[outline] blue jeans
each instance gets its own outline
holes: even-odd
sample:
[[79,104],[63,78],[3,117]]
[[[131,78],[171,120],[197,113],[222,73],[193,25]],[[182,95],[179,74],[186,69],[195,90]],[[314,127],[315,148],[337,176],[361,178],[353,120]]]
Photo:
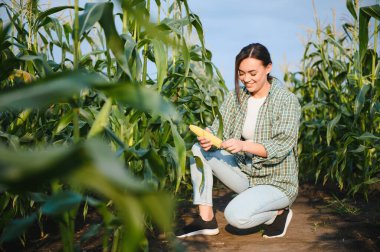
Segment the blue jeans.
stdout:
[[199,157],[203,164],[203,169],[196,166],[195,158],[190,158],[190,164],[191,176],[193,187],[193,203],[197,205],[205,205],[212,206],[212,198],[213,174],[224,184],[238,195],[231,200],[227,206],[224,213],[226,219],[229,224],[237,228],[244,229],[251,228],[270,221],[274,219],[277,214],[277,210],[282,209],[289,206],[289,200],[285,193],[271,185],[258,185],[250,186],[248,175],[242,172],[237,164],[233,155],[223,150],[211,151],[204,151],[198,143],[193,145],[192,150],[194,157]]

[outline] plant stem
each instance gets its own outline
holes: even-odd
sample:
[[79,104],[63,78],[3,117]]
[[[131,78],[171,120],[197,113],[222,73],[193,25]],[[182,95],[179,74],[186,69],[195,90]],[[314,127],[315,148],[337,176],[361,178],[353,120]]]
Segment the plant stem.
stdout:
[[376,59],[377,55],[378,37],[378,32],[379,34],[378,25],[378,20],[375,19],[374,22],[374,47],[373,49],[374,53],[372,56],[372,74],[371,83],[373,88],[375,88],[376,72]]
[[133,37],[137,44],[138,40],[138,25],[137,20],[135,20],[135,24]]
[[[74,3],[74,70],[77,70],[79,66],[79,49],[80,45],[79,34],[79,0],[75,0]],[[79,109],[77,105],[77,97],[74,97],[74,101],[73,116],[73,129],[74,141],[75,143],[79,142],[80,138],[79,123]]]
[[[143,54],[143,64],[142,81],[142,85],[144,86],[146,85],[147,69],[147,58],[148,44],[146,44],[144,45]],[[149,14],[150,12],[150,0],[147,0],[147,10]]]
[[[173,47],[172,48],[172,71],[174,74],[176,70],[175,68],[176,64],[177,50],[177,35],[174,35],[174,42],[175,46]],[[177,7],[177,3],[175,0],[173,4],[174,5],[173,10],[173,19],[176,20],[177,18],[177,12],[176,14]]]
[[[15,31],[15,27],[13,24],[11,27],[12,31],[11,42],[12,43],[11,48],[12,53],[14,50],[14,41]],[[12,8],[14,11],[15,7],[15,4],[12,0]],[[14,14],[13,13],[15,12],[12,12],[13,16],[12,14],[12,18],[14,18]],[[22,15],[19,16],[22,18]]]
[[127,11],[125,10],[123,10],[123,25],[122,32],[125,34],[129,33],[128,32],[128,20]]
[[71,229],[71,225],[69,224],[70,220],[70,214],[67,212],[63,214],[63,216],[64,220],[59,224],[60,231],[62,243],[63,243],[63,251],[66,252],[73,252],[74,250],[74,246],[73,242],[74,236]]
[[32,50],[32,32],[31,27],[32,29],[33,10],[33,0],[29,0],[27,3],[27,13],[28,29],[29,27],[28,34],[28,41],[27,46],[28,44],[28,50]]
[[[371,80],[371,86],[372,84],[371,93],[372,101],[378,100],[376,98],[376,89],[375,85],[376,77],[376,64],[377,56],[378,36],[378,32],[379,34],[378,25],[378,21],[376,18],[374,21],[374,35],[373,33],[374,39],[374,46],[373,50],[374,52],[372,56],[372,61]],[[372,125],[369,125],[369,127],[372,134],[375,130],[375,127],[372,127]],[[369,113],[370,117],[370,120],[369,120],[372,124],[373,120],[373,114],[371,113]],[[372,153],[370,153],[370,156],[372,156]]]
[[78,1],[80,0],[75,0],[74,3],[74,68],[75,70],[78,69],[79,63],[79,48],[80,44],[79,37],[79,5]]

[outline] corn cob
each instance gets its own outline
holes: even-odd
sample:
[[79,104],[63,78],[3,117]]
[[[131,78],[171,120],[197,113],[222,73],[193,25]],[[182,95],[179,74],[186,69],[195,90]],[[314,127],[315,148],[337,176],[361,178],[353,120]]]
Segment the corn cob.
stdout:
[[200,137],[204,137],[209,140],[210,140],[212,144],[218,148],[222,148],[221,147],[222,140],[215,136],[211,133],[199,127],[194,125],[190,125],[189,128],[190,130],[198,136]]

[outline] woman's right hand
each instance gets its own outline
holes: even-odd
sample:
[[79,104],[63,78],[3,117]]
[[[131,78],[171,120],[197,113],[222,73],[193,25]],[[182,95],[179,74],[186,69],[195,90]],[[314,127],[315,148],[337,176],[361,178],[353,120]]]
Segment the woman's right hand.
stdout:
[[[206,151],[210,150],[212,146],[212,145],[211,141],[207,139],[204,137],[197,137],[198,140],[201,147]],[[207,128],[205,128],[205,130],[211,133],[211,131]]]

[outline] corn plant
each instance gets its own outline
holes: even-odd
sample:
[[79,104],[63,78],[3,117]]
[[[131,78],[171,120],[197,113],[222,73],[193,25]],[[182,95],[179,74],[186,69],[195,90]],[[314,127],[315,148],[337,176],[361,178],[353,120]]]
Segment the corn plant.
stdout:
[[352,23],[343,24],[341,33],[334,24],[322,28],[316,16],[316,30],[313,38],[306,44],[301,71],[296,73],[289,73],[285,74],[285,80],[291,82],[303,106],[303,118],[301,126],[299,146],[301,174],[315,176],[316,181],[320,180],[324,183],[330,181],[337,184],[341,190],[345,189],[352,194],[362,191],[367,197],[370,186],[380,182],[380,123],[380,105],[379,101],[380,91],[380,69],[378,47],[380,8],[378,4],[371,6],[359,6],[357,2],[347,0],[347,8],[352,17]]
[[[88,3],[81,8],[75,0],[73,6],[60,6],[42,10],[38,1],[3,2],[0,6],[6,13],[8,22],[0,21],[0,140],[0,184],[2,192],[0,197],[3,233],[0,239],[0,244],[20,236],[25,247],[29,244],[26,229],[37,222],[43,235],[43,216],[54,217],[58,221],[64,251],[72,251],[79,246],[74,239],[75,218],[81,208],[85,216],[89,204],[103,217],[103,250],[122,251],[134,251],[147,245],[144,229],[151,219],[162,231],[170,231],[170,220],[172,216],[173,200],[167,193],[179,193],[182,189],[181,184],[186,184],[186,155],[195,137],[188,130],[188,124],[207,125],[220,113],[217,108],[226,90],[222,77],[211,61],[211,53],[205,47],[203,29],[199,17],[190,10],[187,1],[126,1],[120,1],[120,12],[115,12],[113,2]],[[72,14],[73,20],[63,20],[55,15],[64,12]],[[158,11],[158,19],[155,23],[150,19],[151,8]],[[196,34],[199,40],[196,44],[192,44],[189,39]],[[94,230],[99,230],[99,226],[93,226]]]

